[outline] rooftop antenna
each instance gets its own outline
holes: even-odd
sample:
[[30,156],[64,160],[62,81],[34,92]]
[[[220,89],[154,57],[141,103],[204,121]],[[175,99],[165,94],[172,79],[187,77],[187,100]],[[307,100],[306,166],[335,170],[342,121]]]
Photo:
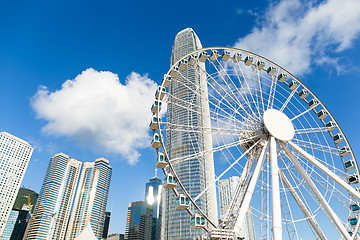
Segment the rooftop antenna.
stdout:
[[155,168],[155,176],[153,176],[157,178],[157,168]]

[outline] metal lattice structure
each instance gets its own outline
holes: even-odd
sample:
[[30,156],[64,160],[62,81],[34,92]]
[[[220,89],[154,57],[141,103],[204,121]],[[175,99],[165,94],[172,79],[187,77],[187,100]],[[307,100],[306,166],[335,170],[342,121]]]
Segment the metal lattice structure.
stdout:
[[[156,166],[163,169],[165,177],[164,187],[172,190],[177,198],[176,208],[188,213],[192,228],[203,229],[208,232],[208,239],[234,239],[238,237],[247,210],[251,207],[258,239],[312,239],[354,239],[360,227],[358,219],[360,194],[359,189],[359,168],[349,142],[335,119],[325,106],[308,87],[286,70],[269,60],[248,51],[224,47],[199,49],[184,56],[172,65],[155,95],[155,101],[152,107],[153,116],[150,127],[153,131],[152,147],[156,149],[157,155]],[[240,176],[239,181],[226,214],[219,222],[209,218],[198,203],[198,199],[222,179],[234,175]],[[210,153],[215,162],[215,180],[199,193],[193,194],[185,188],[179,173],[175,169],[185,161],[197,161]],[[186,135],[195,137],[200,133],[209,137],[208,141],[212,141],[212,147],[208,148],[192,145],[191,153],[180,157],[169,157],[166,138],[175,132],[180,132]],[[170,104],[180,108],[191,117],[200,114],[207,119],[208,124],[194,124],[190,121],[180,124],[167,118],[166,106]],[[197,98],[187,98],[172,94],[169,90],[173,84],[183,87],[185,97],[189,93]],[[194,84],[185,73],[186,69],[190,69],[197,74],[203,76],[199,84]]]

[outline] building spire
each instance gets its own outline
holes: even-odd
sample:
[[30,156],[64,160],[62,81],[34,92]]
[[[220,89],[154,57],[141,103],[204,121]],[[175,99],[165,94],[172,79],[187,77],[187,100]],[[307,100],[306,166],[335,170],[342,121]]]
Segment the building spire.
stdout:
[[157,178],[157,168],[155,168],[155,176],[153,177]]

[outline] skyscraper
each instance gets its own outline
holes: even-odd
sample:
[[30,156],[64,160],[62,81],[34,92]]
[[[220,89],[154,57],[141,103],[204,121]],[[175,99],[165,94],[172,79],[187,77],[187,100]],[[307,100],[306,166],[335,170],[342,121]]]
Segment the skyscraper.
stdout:
[[106,207],[112,171],[112,167],[109,165],[109,161],[104,158],[99,158],[92,162],[84,162],[81,174],[79,184],[76,194],[75,201],[68,228],[66,239],[75,239],[88,224],[90,221],[91,228],[97,238],[100,239],[102,235],[103,231]]
[[148,204],[152,205],[153,212],[152,215],[153,220],[152,223],[152,229],[151,240],[158,240],[160,239],[161,221],[161,217],[162,213],[161,208],[161,202],[162,182],[156,175],[148,181],[146,184],[145,195],[145,200]]
[[23,239],[28,221],[30,218],[30,214],[28,210],[23,210],[13,209],[11,212],[6,225],[3,235],[2,240],[21,240]]
[[103,229],[102,235],[102,239],[106,239],[108,236],[109,226],[110,224],[111,212],[105,212],[104,226]]
[[[197,127],[202,130],[195,134],[191,134],[184,131],[172,131],[171,129],[166,132],[166,148],[170,159],[186,156],[199,152],[208,152],[201,157],[186,160],[174,165],[175,171],[190,195],[194,198],[203,191],[206,186],[211,186],[207,192],[198,199],[197,204],[208,217],[215,223],[217,223],[217,209],[215,185],[210,185],[214,180],[214,165],[212,151],[206,151],[212,148],[212,139],[210,134],[203,129],[210,128],[209,107],[207,92],[206,74],[204,74],[205,64],[200,62],[198,68],[185,68],[179,80],[173,80],[169,88],[169,102],[167,108],[167,122],[173,124]],[[164,191],[163,198],[163,209],[162,228],[161,235],[163,239],[189,239],[204,234],[203,230],[191,229],[190,218],[186,210],[176,210],[175,206],[176,196],[170,191]],[[195,50],[202,48],[201,42],[194,31],[190,27],[179,32],[176,36],[172,50],[171,61],[171,67],[183,56]],[[181,99],[185,102],[193,102],[192,106],[182,106]],[[196,108],[193,106],[201,106],[201,110],[188,108]],[[195,212],[194,208],[190,208]],[[212,228],[208,224],[207,227]],[[182,191],[177,187],[180,192]]]
[[125,240],[151,240],[152,224],[152,206],[142,201],[135,202],[129,203],[128,208],[127,219],[125,233]]
[[[238,176],[234,176],[227,179],[225,179],[219,180],[219,201],[221,217],[222,219],[225,215],[228,209],[231,202],[232,197],[235,192],[238,183],[240,178]],[[245,219],[242,225],[240,233],[238,233],[240,237],[244,237],[245,240],[250,239],[256,239],[255,234],[255,230],[251,208],[250,206],[245,216]]]
[[4,229],[8,219],[14,203],[22,181],[33,151],[33,149],[29,143],[6,132],[1,132],[0,135],[0,240],[3,234]]
[[74,159],[70,159],[68,155],[59,152],[58,154],[51,158],[45,177],[37,202],[35,208],[34,214],[31,219],[25,238],[26,239],[64,239],[66,233],[66,229],[74,197],[75,189],[77,184],[82,163]]

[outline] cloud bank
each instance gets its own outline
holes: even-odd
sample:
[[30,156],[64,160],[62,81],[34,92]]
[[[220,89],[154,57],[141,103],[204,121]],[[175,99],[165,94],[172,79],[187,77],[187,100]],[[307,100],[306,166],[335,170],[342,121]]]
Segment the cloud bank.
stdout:
[[360,30],[360,0],[328,0],[316,5],[314,0],[307,3],[299,0],[283,0],[268,8],[263,19],[259,19],[259,26],[253,28],[252,32],[244,37],[237,40],[235,47],[251,51],[261,55],[275,62],[284,67],[292,73],[300,75],[310,71],[312,64],[321,65],[329,64],[336,67],[339,72],[342,66],[338,66],[339,60],[337,57],[330,56],[330,54],[340,52],[351,47],[355,39],[359,36]]
[[51,92],[45,86],[41,86],[31,100],[31,105],[36,113],[37,118],[46,120],[47,124],[42,129],[44,133],[52,135],[65,136],[75,139],[81,143],[85,144],[89,144],[107,152],[118,153],[131,164],[135,164],[140,155],[137,149],[148,147],[150,139],[148,132],[148,125],[151,117],[150,108],[154,98],[154,94],[157,84],[146,76],[142,76],[134,72],[127,76],[125,86],[120,82],[118,76],[113,73],[105,71],[97,71],[91,68],[84,71],[73,80],[67,80],[62,86],[60,90]]

